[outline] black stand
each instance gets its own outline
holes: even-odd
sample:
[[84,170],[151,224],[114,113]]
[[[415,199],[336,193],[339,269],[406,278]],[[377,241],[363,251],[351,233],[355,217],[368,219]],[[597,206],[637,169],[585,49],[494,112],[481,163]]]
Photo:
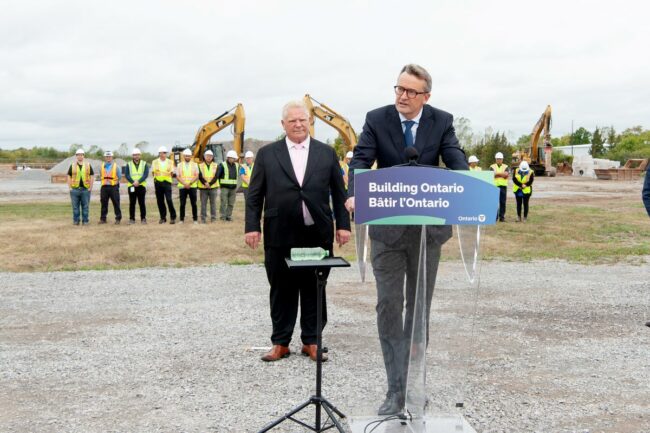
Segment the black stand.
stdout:
[[[312,431],[319,433],[335,427],[341,433],[346,433],[336,417],[345,418],[345,415],[321,395],[322,369],[322,301],[323,293],[326,283],[324,276],[324,270],[335,267],[349,267],[350,265],[347,261],[339,257],[330,257],[319,260],[295,261],[286,258],[286,263],[290,269],[313,269],[316,275],[317,287],[317,327],[316,394],[312,396],[307,400],[294,408],[281,417],[270,423],[260,430],[259,433],[267,432],[284,421],[290,420]],[[315,407],[315,422],[313,426],[294,418],[294,415],[313,404]],[[321,422],[321,409],[324,409],[327,414],[326,422]]]

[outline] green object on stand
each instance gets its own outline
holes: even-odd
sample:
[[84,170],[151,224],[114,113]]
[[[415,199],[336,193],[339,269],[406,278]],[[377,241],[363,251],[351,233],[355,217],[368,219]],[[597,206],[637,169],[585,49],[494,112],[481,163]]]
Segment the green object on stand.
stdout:
[[291,248],[291,260],[298,261],[316,260],[320,260],[324,258],[329,256],[329,251],[319,247],[312,248]]

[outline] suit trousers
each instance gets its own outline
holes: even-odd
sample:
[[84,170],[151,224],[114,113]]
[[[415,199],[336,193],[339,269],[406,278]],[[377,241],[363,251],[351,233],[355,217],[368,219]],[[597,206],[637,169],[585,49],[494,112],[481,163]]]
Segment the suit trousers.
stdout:
[[[167,214],[167,209],[168,207],[171,220],[176,220],[176,212],[175,208],[173,204],[172,195],[172,184],[168,182],[155,182],[155,191],[157,203],[158,208],[161,220],[166,220]],[[166,202],[167,207],[165,205]]]
[[[145,221],[146,217],[146,207],[145,200],[147,191],[145,186],[140,185],[136,187],[128,187],[129,201],[129,220],[135,220],[136,200],[139,206],[140,214],[140,219]],[[130,190],[133,188],[133,191]]]
[[191,206],[193,222],[198,220],[197,203],[197,188],[179,188],[180,208],[180,221],[184,221],[185,217],[185,210],[187,198],[189,197]]
[[520,196],[515,195],[517,213],[518,217],[522,217],[522,203],[523,205],[523,218],[527,218],[529,210],[529,202],[531,194],[522,194],[524,195]]
[[[420,247],[421,226],[413,226],[407,228],[403,236],[393,244],[386,244],[373,238],[371,245],[371,259],[377,287],[377,304],[376,308],[378,332],[387,378],[389,392],[405,393],[408,359],[411,348],[411,339],[415,306]],[[428,241],[426,248],[427,259],[426,268],[426,330],[416,334],[426,335],[428,343],[430,309],[437,272],[441,248],[440,244]]]
[[[299,302],[301,313],[300,321],[301,331],[301,339],[304,344],[316,344],[317,318],[317,311],[316,307],[317,297],[316,278],[314,270],[290,270],[285,262],[285,258],[289,257],[291,246],[281,248],[265,248],[265,266],[270,287],[270,300],[272,327],[271,340],[273,344],[288,346],[292,337],[297,317]],[[332,245],[324,245],[319,243],[319,230],[316,225],[297,227],[296,231],[301,231],[300,244],[293,247],[314,247],[319,246],[331,252]],[[325,290],[323,290],[322,304],[323,308],[322,317],[322,328],[324,328],[327,321],[327,312]],[[329,275],[329,270],[325,272],[324,279]]]
[[106,221],[108,210],[108,204],[109,200],[112,202],[115,215],[115,220],[120,221],[122,216],[120,206],[120,200],[119,185],[102,185],[100,191],[100,205],[101,203],[100,220],[102,221]]

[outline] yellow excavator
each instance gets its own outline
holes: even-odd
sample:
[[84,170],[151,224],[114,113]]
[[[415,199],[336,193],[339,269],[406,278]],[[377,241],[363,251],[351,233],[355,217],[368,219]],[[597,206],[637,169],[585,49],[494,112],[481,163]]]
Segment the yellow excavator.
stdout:
[[[233,136],[234,134],[233,148],[239,156],[243,151],[245,128],[245,115],[243,105],[239,102],[237,105],[199,128],[197,132],[193,143],[190,148],[193,153],[193,160],[197,162],[202,162],[205,151],[209,149],[213,151],[214,155],[214,161],[219,163],[225,159],[225,151],[222,144],[209,143],[211,137],[228,126],[234,124]],[[175,163],[178,164],[184,147],[180,146],[176,146],[172,150],[174,157]]]
[[[556,170],[551,163],[552,148],[550,131],[552,118],[551,113],[551,106],[547,105],[546,109],[542,114],[532,130],[530,146],[527,151],[521,150],[513,153],[512,163],[515,168],[519,163],[524,160],[528,162],[536,175],[542,175],[555,176]],[[543,138],[543,148],[538,146],[541,135]]]
[[308,94],[306,94],[303,99],[311,114],[310,125],[310,136],[314,137],[314,128],[315,118],[319,119],[336,129],[346,144],[345,152],[352,150],[357,143],[357,135],[348,120],[331,108],[315,99]]

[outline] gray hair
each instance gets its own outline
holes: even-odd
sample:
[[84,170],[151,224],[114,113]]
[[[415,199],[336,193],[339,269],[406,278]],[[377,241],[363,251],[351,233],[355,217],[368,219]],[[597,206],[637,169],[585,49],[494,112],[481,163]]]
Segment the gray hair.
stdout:
[[432,79],[430,75],[425,68],[419,65],[415,64],[406,64],[400,72],[400,75],[405,72],[410,75],[412,75],[420,79],[425,81],[425,87],[424,91],[428,93],[431,92],[432,86]]
[[287,119],[289,110],[295,108],[302,109],[308,118],[311,116],[308,108],[304,102],[300,100],[293,100],[285,104],[282,110],[282,120],[286,120]]

